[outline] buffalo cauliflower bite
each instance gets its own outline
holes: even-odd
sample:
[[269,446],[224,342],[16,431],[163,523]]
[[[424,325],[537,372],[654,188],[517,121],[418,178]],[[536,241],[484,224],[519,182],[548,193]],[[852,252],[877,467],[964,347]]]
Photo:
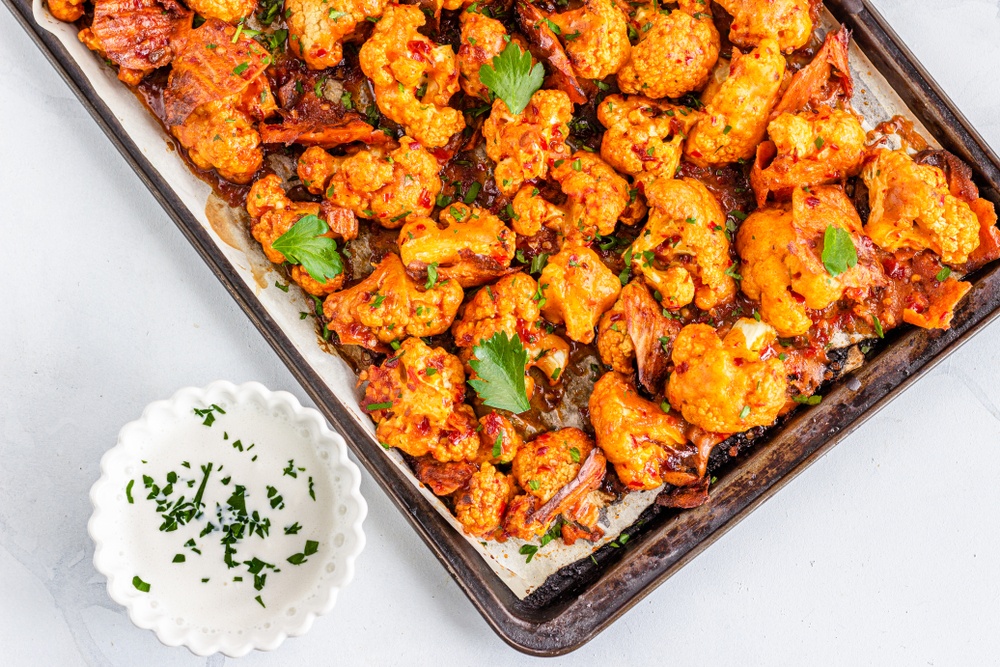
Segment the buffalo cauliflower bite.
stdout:
[[532,396],[534,383],[527,371],[532,367],[538,367],[549,380],[550,384],[556,384],[569,360],[569,344],[558,336],[547,332],[538,303],[540,297],[538,283],[530,276],[519,272],[502,277],[496,284],[478,290],[452,327],[452,334],[460,356],[467,363],[472,358],[474,347],[499,332],[518,337],[527,353],[528,363],[525,370],[527,395]]
[[384,447],[396,447],[410,456],[419,457],[429,454],[441,462],[472,460],[479,446],[475,415],[471,407],[465,403],[465,375],[460,360],[440,348],[429,348],[419,337],[410,337],[403,342],[398,353],[378,366],[370,366],[362,379],[368,381],[362,405],[376,423],[376,435]]
[[768,324],[741,317],[733,326],[730,332],[721,341],[714,328],[705,324],[691,324],[684,327],[674,343],[672,357],[675,368],[668,381],[667,389],[670,405],[679,411],[688,422],[709,432],[728,434],[742,432],[754,427],[772,425],[786,401],[787,380],[784,364],[770,346],[776,341],[776,332]]
[[[819,186],[794,190],[791,208],[783,207],[755,211],[743,223],[737,235],[736,248],[741,258],[742,290],[749,297],[760,302],[760,315],[783,336],[798,336],[806,333],[813,325],[807,309],[822,310],[849,294],[854,302],[863,300],[873,288],[885,286],[886,280],[871,242],[861,234],[861,220],[850,201],[839,186]],[[830,275],[821,258],[824,236],[829,225],[849,232],[858,256],[857,264],[836,276]]]
[[358,217],[373,219],[387,229],[400,228],[409,215],[427,216],[432,211],[436,198],[442,187],[437,160],[418,143],[405,135],[396,149],[375,145],[348,156],[333,156],[319,147],[309,147],[298,160],[298,176],[311,193],[324,195],[333,205],[349,209]]
[[53,17],[61,21],[72,23],[84,15],[84,0],[47,0],[46,4]]
[[551,178],[557,182],[566,198],[563,204],[557,205],[545,200],[533,186],[524,185],[513,200],[514,219],[512,224],[517,233],[524,236],[534,236],[545,226],[559,233],[561,243],[567,245],[579,245],[591,242],[598,235],[608,235],[614,232],[618,220],[630,205],[630,191],[628,182],[598,156],[581,150],[566,159],[556,161],[551,170]]
[[559,28],[558,34],[562,35],[565,41],[565,51],[577,75],[584,78],[601,80],[619,71],[628,59],[632,48],[628,36],[628,22],[626,16],[613,0],[583,0],[583,5],[577,9],[550,15],[548,20]]
[[435,495],[442,496],[447,496],[452,494],[466,486],[479,468],[476,464],[465,461],[455,461],[441,462],[436,460],[433,456],[425,455],[414,460],[413,469],[414,475],[418,481],[430,488]]
[[763,206],[771,192],[782,194],[796,187],[814,186],[841,181],[860,172],[866,149],[866,134],[857,117],[852,112],[824,107],[818,110],[795,113],[782,113],[767,126],[771,144],[764,142],[757,149],[757,159],[751,174],[751,184],[755,192],[758,206]]
[[410,336],[433,336],[448,330],[463,299],[463,291],[456,281],[439,282],[433,288],[425,290],[409,278],[399,256],[389,253],[369,276],[356,285],[326,297],[323,309],[329,328],[338,334],[341,344],[355,344],[377,351],[387,351],[389,343]]
[[770,38],[776,40],[782,53],[790,53],[808,44],[814,26],[811,15],[812,6],[816,4],[816,0],[715,0],[719,5],[733,16],[729,37],[730,41],[740,47],[753,47]]
[[466,533],[475,537],[490,538],[499,530],[509,502],[515,493],[515,486],[509,477],[496,469],[488,462],[484,462],[472,478],[467,486],[455,495],[455,517],[463,527]]
[[389,0],[285,0],[289,36],[289,45],[294,54],[302,58],[310,69],[319,70],[338,65],[343,57],[342,42],[356,30],[368,17],[377,18],[382,15]]
[[[311,215],[322,217],[324,213],[320,204],[309,202],[294,202],[288,198],[281,184],[281,178],[271,173],[255,182],[247,196],[247,211],[255,219],[251,227],[252,236],[261,244],[265,254],[274,264],[281,264],[288,260],[284,255],[273,247],[274,241],[284,234],[304,216]],[[312,278],[299,264],[292,267],[292,277],[305,291],[315,296],[322,296],[339,290],[345,281],[342,273],[321,283]],[[333,230],[327,232],[324,236],[335,237]]]
[[555,162],[568,157],[570,151],[564,142],[571,132],[568,125],[573,115],[573,105],[566,93],[556,90],[540,90],[534,93],[525,109],[519,114],[512,114],[503,100],[494,100],[491,112],[482,127],[486,154],[495,162],[494,177],[499,190],[508,197],[514,195],[525,181],[544,179]]
[[588,344],[594,340],[594,328],[602,314],[614,304],[621,290],[620,279],[609,270],[593,250],[585,246],[565,248],[549,259],[539,278],[540,291],[542,295],[541,311],[548,320],[554,323],[565,323],[567,337],[575,341]]
[[691,484],[704,475],[708,457],[701,455],[698,448],[688,443],[684,433],[681,418],[666,412],[657,404],[641,397],[634,386],[620,373],[613,371],[602,376],[595,385],[589,401],[589,407],[597,444],[614,467],[620,481],[630,490],[647,490],[656,488],[665,483],[680,486]]
[[575,479],[581,467],[582,462],[594,447],[593,442],[583,431],[575,428],[567,428],[544,433],[520,447],[514,458],[511,471],[520,487],[544,503],[550,500],[561,489]]
[[494,464],[505,464],[511,462],[523,443],[521,436],[507,417],[496,411],[492,411],[479,418],[479,428],[480,448],[476,458],[478,462],[488,462]]
[[655,3],[640,5],[636,11],[635,22],[644,28],[639,34],[639,41],[632,49],[630,58],[618,72],[617,79],[620,90],[625,93],[642,95],[654,99],[679,97],[688,92],[701,89],[708,80],[719,56],[720,36],[713,22],[709,3],[698,0],[680,0],[677,10],[666,12]]
[[778,99],[786,67],[786,62],[773,39],[764,39],[757,48],[743,56],[735,48],[727,79],[717,87],[709,86],[701,101],[705,106],[704,113],[689,135],[685,147],[685,154],[696,164],[703,166],[724,164],[752,158],[758,145],[764,137],[770,113]]
[[979,244],[980,222],[970,206],[950,192],[944,172],[936,166],[915,163],[904,150],[892,151],[882,149],[863,168],[862,177],[869,190],[870,215],[864,229],[865,233],[881,248],[890,251],[906,248],[916,250],[929,249],[937,253],[945,264],[958,265],[964,263]]
[[660,177],[673,178],[679,166],[685,137],[698,116],[685,107],[655,101],[639,96],[624,97],[619,95],[610,95],[599,104],[597,111],[598,120],[607,128],[601,142],[601,156],[607,163],[620,172],[634,176],[637,182],[647,183]]
[[207,18],[215,18],[228,23],[234,23],[253,13],[257,7],[257,0],[185,0],[185,4],[198,15]]
[[735,281],[727,274],[732,264],[729,254],[729,243],[725,235],[725,216],[718,202],[708,189],[694,178],[658,179],[645,189],[650,211],[648,223],[627,252],[633,270],[662,295],[663,306],[669,309],[678,309],[693,302],[702,310],[709,310],[732,299],[735,294]]
[[489,100],[491,94],[479,77],[480,68],[502,53],[510,39],[506,29],[501,22],[478,12],[463,11],[460,16],[461,28],[460,46],[457,55],[461,87],[467,95]]
[[453,203],[440,212],[439,224],[424,216],[410,216],[406,224],[401,228],[398,243],[401,258],[409,274],[415,278],[427,276],[428,267],[434,265],[439,280],[455,280],[464,288],[480,285],[493,280],[506,271],[515,255],[515,234],[490,212],[476,207],[472,208],[462,203]]
[[376,25],[371,37],[363,44],[359,55],[360,65],[365,75],[371,79],[379,109],[389,118],[403,126],[409,135],[428,147],[443,147],[453,135],[465,128],[463,113],[448,106],[449,100],[459,89],[459,78],[455,55],[450,45],[438,45],[417,31],[425,22],[425,17],[418,5],[387,5],[381,20]]

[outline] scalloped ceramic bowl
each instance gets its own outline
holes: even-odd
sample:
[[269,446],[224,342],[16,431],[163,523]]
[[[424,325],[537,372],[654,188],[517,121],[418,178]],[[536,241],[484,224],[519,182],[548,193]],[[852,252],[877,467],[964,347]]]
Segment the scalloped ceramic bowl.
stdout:
[[[235,384],[219,381],[202,388],[183,388],[168,400],[149,404],[139,419],[123,426],[116,445],[102,457],[100,478],[89,493],[95,510],[87,526],[95,545],[94,565],[107,579],[109,597],[125,607],[134,625],[154,631],[161,642],[170,646],[186,646],[198,656],[221,652],[234,658],[254,650],[274,650],[286,637],[304,635],[317,616],[333,609],[338,591],[353,579],[355,561],[366,541],[361,527],[368,508],[359,490],[360,470],[348,459],[345,439],[330,430],[318,411],[302,406],[291,393],[270,391],[258,383]],[[215,517],[226,520],[215,506],[239,483],[245,483],[247,512],[257,509],[272,520],[266,539],[251,534],[235,545],[237,565],[230,570],[222,560],[221,530],[200,534]],[[206,486],[203,515],[172,531],[160,530],[161,516],[148,481],[163,478],[168,467],[175,479],[169,500]],[[274,566],[263,570],[268,579],[259,590],[247,560],[259,556],[265,562]],[[320,545],[297,565],[285,558],[288,552],[301,550],[307,539]],[[193,410],[217,406],[208,425]],[[301,531],[286,532],[291,518],[301,515]],[[269,426],[254,433],[246,432],[255,419]],[[281,489],[280,503],[273,505],[270,484]],[[295,459],[295,477],[280,469]],[[183,541],[190,536],[200,548],[198,554]],[[194,440],[205,441],[192,452]],[[212,569],[214,576],[200,579]]]

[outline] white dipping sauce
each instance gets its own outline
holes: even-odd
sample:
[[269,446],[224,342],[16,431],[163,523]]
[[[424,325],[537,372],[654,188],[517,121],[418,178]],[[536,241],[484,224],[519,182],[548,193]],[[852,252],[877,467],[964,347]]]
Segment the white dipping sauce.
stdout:
[[[149,586],[150,605],[168,613],[177,625],[200,628],[204,633],[242,633],[244,629],[269,626],[269,620],[281,615],[295,616],[296,606],[316,594],[325,571],[333,571],[329,552],[345,538],[335,530],[337,500],[330,482],[329,454],[315,445],[308,429],[291,423],[289,414],[250,402],[236,405],[223,402],[202,417],[190,410],[184,415],[151,423],[148,440],[140,443],[138,461],[124,470],[131,483],[131,505],[123,493],[122,521],[124,560],[134,563],[134,574]],[[169,532],[160,529],[170,509],[157,512],[157,499],[173,508],[181,497],[192,502],[204,482],[199,516]],[[242,525],[244,533],[232,543],[234,567],[227,567],[223,525]],[[240,513],[237,486],[243,487],[246,514]],[[178,477],[169,490],[165,488],[172,472]],[[152,483],[159,487],[160,495],[151,500]],[[307,542],[314,542],[315,552],[307,555]]]

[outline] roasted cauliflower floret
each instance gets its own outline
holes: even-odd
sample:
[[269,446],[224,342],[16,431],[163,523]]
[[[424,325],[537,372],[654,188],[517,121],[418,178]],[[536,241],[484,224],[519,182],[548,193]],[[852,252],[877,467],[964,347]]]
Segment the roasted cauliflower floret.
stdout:
[[767,126],[771,144],[762,143],[757,152],[757,160],[751,173],[751,183],[756,195],[758,206],[763,206],[771,192],[785,194],[793,188],[833,183],[858,174],[865,155],[866,134],[857,117],[851,112],[823,107],[816,111],[807,111],[794,114],[782,113]]
[[479,426],[480,448],[476,460],[480,462],[488,462],[494,464],[503,464],[511,462],[523,443],[522,438],[508,418],[496,411],[492,411],[479,418]]
[[[885,286],[886,279],[869,240],[861,235],[861,220],[850,201],[839,186],[818,186],[794,191],[791,210],[785,207],[755,210],[742,224],[736,239],[736,248],[741,258],[742,290],[749,297],[760,302],[760,315],[783,336],[804,335],[813,325],[807,309],[822,310],[844,297],[847,290],[853,301],[862,301],[873,288]],[[831,275],[822,261],[824,236],[829,226],[848,232],[858,256],[858,264],[835,276]]]
[[463,299],[463,291],[456,281],[439,282],[429,290],[409,279],[399,256],[389,253],[369,276],[356,285],[326,297],[323,309],[329,328],[338,334],[341,344],[357,344],[376,351],[387,351],[389,343],[410,336],[433,336],[448,330]]
[[285,4],[289,34],[289,45],[294,54],[303,59],[310,69],[318,70],[338,65],[343,57],[342,41],[353,33],[368,17],[379,18],[385,9],[389,0],[286,0]]
[[442,462],[429,455],[426,455],[415,459],[413,466],[414,475],[418,481],[430,488],[435,495],[442,496],[450,495],[465,487],[479,468],[476,464],[464,461],[454,461]]
[[527,372],[532,367],[538,367],[549,380],[550,384],[556,384],[569,360],[569,345],[560,337],[547,332],[539,308],[540,297],[538,283],[530,276],[520,272],[505,276],[492,286],[485,287],[477,291],[453,326],[452,333],[455,344],[460,350],[459,355],[466,363],[472,358],[474,346],[502,331],[509,337],[518,336],[527,353],[528,361],[526,369],[526,389],[529,396],[533,393],[534,382]]
[[419,6],[389,4],[371,36],[362,47],[359,55],[360,65],[365,75],[372,80],[377,104],[382,113],[405,128],[408,134],[427,147],[443,147],[454,134],[464,129],[465,121],[461,112],[448,106],[450,98],[459,90],[459,77],[455,55],[450,45],[438,45],[417,31],[425,22],[425,17]]
[[199,15],[206,18],[215,18],[228,23],[234,23],[254,12],[257,6],[257,0],[184,0],[188,7]]
[[597,114],[599,120],[607,129],[602,139],[601,156],[607,163],[620,172],[632,175],[640,182],[647,183],[660,177],[673,178],[677,171],[683,150],[683,140],[698,116],[687,108],[636,96],[628,97],[610,95],[598,105]]
[[426,216],[432,211],[436,198],[442,187],[437,160],[418,143],[404,135],[398,148],[391,150],[387,147],[373,146],[349,156],[333,156],[319,147],[309,147],[298,160],[298,175],[311,194],[323,194],[333,205],[352,210],[357,217],[373,219],[385,228],[398,229],[409,215]]
[[691,324],[684,327],[674,343],[672,358],[676,367],[668,380],[667,391],[671,406],[679,411],[688,422],[709,432],[728,434],[742,432],[754,427],[772,425],[786,401],[787,380],[784,364],[770,346],[776,339],[776,333],[768,324],[742,317],[722,341],[711,326],[704,324]]
[[398,243],[401,258],[413,278],[427,276],[432,265],[438,279],[455,280],[464,288],[481,285],[494,279],[507,270],[515,254],[516,235],[490,212],[477,207],[471,208],[462,203],[454,203],[442,210],[437,223],[424,216],[410,216],[407,223],[401,228]]
[[[247,211],[255,219],[251,227],[252,236],[261,244],[265,254],[274,264],[283,264],[287,259],[282,253],[273,247],[273,243],[306,215],[324,217],[320,204],[308,202],[294,202],[289,199],[281,185],[281,179],[272,173],[255,182],[247,197]],[[342,273],[321,283],[313,278],[299,265],[292,267],[292,277],[305,291],[316,296],[322,296],[339,290],[345,281]],[[331,237],[336,236],[332,230],[323,235]]]
[[497,532],[500,527],[509,502],[515,492],[515,486],[509,477],[496,469],[488,462],[484,462],[478,472],[473,475],[467,487],[456,494],[455,501],[455,516],[467,534],[477,537],[490,538]]
[[461,87],[467,95],[489,100],[490,92],[482,83],[479,77],[480,68],[502,53],[510,39],[506,29],[502,23],[479,12],[463,11],[460,16],[461,28],[460,47],[457,55]]
[[769,114],[777,101],[786,67],[786,63],[774,39],[765,39],[750,53],[743,55],[734,49],[728,78],[717,87],[710,86],[701,101],[705,106],[704,113],[689,135],[685,147],[685,155],[698,165],[719,165],[752,158],[767,129]]
[[648,284],[661,293],[663,306],[669,309],[678,309],[693,302],[702,310],[709,310],[730,300],[735,294],[735,284],[732,277],[727,274],[732,264],[729,254],[729,243],[724,233],[725,216],[714,196],[697,179],[658,179],[648,186],[646,192],[650,213],[648,223],[627,252],[633,271],[642,275]]
[[567,428],[556,431],[544,433],[521,447],[513,459],[512,473],[521,488],[544,503],[551,499],[561,489],[575,479],[581,467],[582,462],[594,447],[593,442],[583,431],[575,428]]
[[585,246],[566,248],[550,258],[538,279],[542,296],[541,309],[546,318],[553,323],[565,323],[567,337],[575,341],[587,344],[594,340],[594,328],[602,314],[614,304],[621,290],[620,279],[609,270],[593,250]]
[[538,90],[521,114],[511,114],[506,104],[500,98],[494,101],[490,115],[485,121],[482,128],[486,153],[496,164],[494,176],[497,185],[501,192],[509,196],[514,195],[525,181],[545,178],[555,161],[568,158],[569,150],[565,143],[570,132],[568,124],[573,115],[573,105],[566,93],[556,90]]
[[84,0],[47,0],[46,4],[53,17],[59,20],[72,23],[84,15]]
[[600,80],[619,71],[629,57],[632,48],[629,41],[627,17],[612,0],[584,0],[583,6],[573,10],[550,15],[549,20],[558,27],[565,41],[565,50],[576,73],[580,77]]
[[636,12],[635,22],[644,28],[639,34],[639,42],[632,48],[630,60],[618,71],[617,79],[620,90],[625,93],[638,94],[654,99],[679,97],[688,92],[701,89],[707,81],[718,59],[720,47],[720,37],[712,19],[710,5],[702,0],[680,0],[677,10],[667,12],[656,3],[640,5]]
[[704,476],[707,458],[699,455],[698,449],[687,442],[680,418],[672,413],[665,413],[660,406],[641,397],[634,386],[620,373],[613,371],[602,376],[595,385],[589,401],[589,407],[597,443],[613,466],[619,478],[629,490],[647,490],[656,488],[666,483],[681,487],[690,484]]
[[758,45],[765,39],[775,39],[781,51],[788,54],[808,44],[813,28],[813,24],[810,12],[816,0],[716,0],[719,5],[733,16],[729,37],[730,41],[741,47],[749,47]]
[[536,235],[543,226],[553,229],[560,235],[561,244],[578,245],[590,242],[599,234],[606,235],[613,233],[618,220],[630,203],[629,184],[596,154],[581,151],[564,160],[556,160],[550,174],[559,185],[566,199],[562,205],[555,205],[542,198],[537,189],[528,185],[523,186],[513,200],[514,219],[512,225],[518,234],[528,236]]
[[440,348],[429,348],[419,337],[410,337],[403,342],[398,353],[379,366],[370,366],[362,379],[368,380],[362,406],[376,423],[376,435],[383,446],[397,448],[411,456],[418,457],[429,454],[440,462],[472,460],[479,446],[475,415],[471,407],[465,403],[465,375],[460,360]]
[[869,190],[870,215],[864,229],[865,233],[880,247],[889,251],[905,248],[917,250],[929,249],[937,253],[945,264],[958,265],[964,263],[980,243],[978,218],[969,205],[951,193],[944,172],[938,167],[916,163],[903,151],[879,150],[871,161],[866,164],[862,172],[862,177]]

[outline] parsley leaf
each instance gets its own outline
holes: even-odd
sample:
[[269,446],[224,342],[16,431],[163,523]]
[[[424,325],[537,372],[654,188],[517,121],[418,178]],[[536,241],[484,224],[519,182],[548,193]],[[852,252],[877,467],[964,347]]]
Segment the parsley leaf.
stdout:
[[310,214],[303,217],[273,243],[274,249],[282,253],[291,262],[301,264],[313,279],[322,283],[341,274],[343,270],[343,264],[334,239],[322,235],[330,231],[327,223],[315,215]]
[[520,114],[528,104],[533,94],[541,88],[544,76],[544,67],[538,62],[533,67],[530,53],[523,51],[517,43],[512,42],[507,45],[502,53],[492,59],[492,63],[483,64],[479,70],[480,81],[496,96],[503,100],[512,114]]
[[523,413],[530,408],[525,385],[525,367],[527,363],[527,354],[518,336],[508,337],[505,332],[497,332],[489,339],[473,347],[474,357],[469,364],[479,377],[468,382],[487,406],[508,410],[515,413]]
[[845,230],[829,224],[824,234],[821,260],[831,276],[835,277],[843,273],[849,268],[857,265],[858,259],[856,249],[849,233]]

